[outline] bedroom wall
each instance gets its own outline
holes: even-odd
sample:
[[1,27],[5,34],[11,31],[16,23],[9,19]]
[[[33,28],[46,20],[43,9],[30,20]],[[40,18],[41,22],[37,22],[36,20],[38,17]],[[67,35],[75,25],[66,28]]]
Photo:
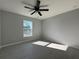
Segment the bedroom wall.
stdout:
[[1,10],[0,12],[0,47],[1,45]]
[[[3,20],[2,18],[3,22],[2,20],[2,31],[3,29],[2,34],[2,45],[4,45],[17,42],[21,41],[25,41],[26,42],[27,41],[39,39],[41,32],[41,21],[40,20],[27,17],[20,15],[8,12],[4,11],[2,11]],[[33,23],[33,36],[29,37],[25,37],[24,39],[23,34],[23,27],[22,29],[23,25],[23,20],[31,20]]]
[[61,14],[47,19],[45,21],[44,19],[42,23],[43,25],[42,29],[43,27],[42,31],[43,29],[43,35],[44,39],[51,40],[49,41],[56,42],[69,45],[70,46],[72,46],[76,48],[79,48],[79,9],[77,9],[75,10]]

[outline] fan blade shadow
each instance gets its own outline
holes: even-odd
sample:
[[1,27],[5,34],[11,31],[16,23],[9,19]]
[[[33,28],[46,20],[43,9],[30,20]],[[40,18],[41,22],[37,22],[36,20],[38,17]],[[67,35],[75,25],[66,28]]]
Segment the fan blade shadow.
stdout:
[[30,7],[24,6],[25,8],[33,10],[35,9]]
[[27,3],[24,1],[22,1],[22,3],[29,6],[34,7],[34,5]]
[[49,5],[40,5],[40,7],[47,7]]

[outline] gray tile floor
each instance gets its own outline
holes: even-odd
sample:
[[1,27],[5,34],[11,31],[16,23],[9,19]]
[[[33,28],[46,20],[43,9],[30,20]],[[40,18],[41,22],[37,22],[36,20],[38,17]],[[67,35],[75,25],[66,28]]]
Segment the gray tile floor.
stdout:
[[74,48],[69,47],[67,51],[63,51],[55,49],[53,49],[41,46],[31,44],[33,43],[31,42],[29,43],[24,43],[16,45],[3,48],[0,50],[0,59],[79,59],[79,50]]

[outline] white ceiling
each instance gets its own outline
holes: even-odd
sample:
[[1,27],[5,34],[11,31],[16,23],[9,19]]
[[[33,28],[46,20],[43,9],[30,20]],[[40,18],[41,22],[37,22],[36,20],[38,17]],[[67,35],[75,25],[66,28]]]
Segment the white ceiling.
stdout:
[[15,13],[20,14],[26,16],[32,17],[38,19],[45,19],[59,14],[72,10],[79,8],[79,0],[41,0],[41,5],[48,5],[48,7],[43,7],[45,8],[49,8],[49,11],[45,12],[47,11],[41,12],[43,15],[44,16],[40,16],[36,13],[32,15],[29,14],[33,12],[28,9],[25,9],[24,7],[24,3],[23,5],[22,1],[26,1],[26,2],[34,5],[35,4],[35,0],[0,0],[0,9],[4,10]]

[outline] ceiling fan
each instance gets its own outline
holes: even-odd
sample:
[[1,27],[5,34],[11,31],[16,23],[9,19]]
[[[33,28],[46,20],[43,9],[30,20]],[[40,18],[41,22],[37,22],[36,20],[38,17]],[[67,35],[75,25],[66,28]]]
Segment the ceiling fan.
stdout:
[[49,11],[49,9],[42,9],[39,7],[46,7],[48,5],[40,5],[41,1],[39,0],[37,0],[36,3],[36,5],[34,6],[30,4],[23,2],[25,4],[30,6],[32,7],[24,6],[24,8],[25,8],[33,10],[34,11],[30,14],[32,15],[37,12],[41,17],[42,15],[40,11]]

